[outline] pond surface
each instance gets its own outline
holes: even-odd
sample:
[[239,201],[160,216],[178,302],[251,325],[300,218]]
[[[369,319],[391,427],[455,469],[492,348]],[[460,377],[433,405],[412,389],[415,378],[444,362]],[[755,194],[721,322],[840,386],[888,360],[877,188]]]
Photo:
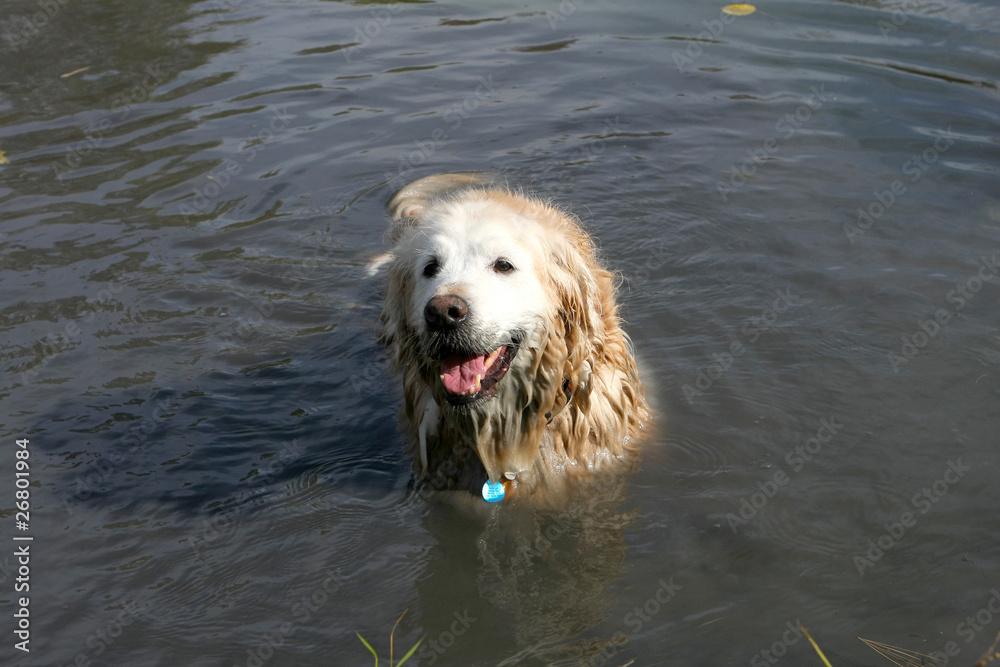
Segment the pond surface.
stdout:
[[[388,665],[389,633],[396,619],[395,660],[423,636],[412,665],[648,665],[819,664],[795,623],[806,625],[835,666],[890,664],[856,639],[860,636],[972,665],[1000,629],[999,404],[1000,396],[1000,54],[1000,6],[988,0],[768,0],[749,16],[730,17],[706,2],[363,2],[228,0],[147,3],[8,0],[1,11],[0,164],[0,504],[2,520],[0,663],[31,665],[367,665],[374,661],[355,633],[365,637]],[[373,336],[381,289],[364,278],[364,262],[383,250],[384,202],[407,181],[435,172],[485,169],[573,208],[598,240],[606,263],[623,274],[622,305],[660,422],[619,496],[599,508],[552,516],[500,510],[487,520],[471,519],[414,490],[396,413],[401,393]],[[15,649],[17,555],[30,544],[30,654]],[[15,465],[19,439],[30,439],[30,526],[15,528]]]

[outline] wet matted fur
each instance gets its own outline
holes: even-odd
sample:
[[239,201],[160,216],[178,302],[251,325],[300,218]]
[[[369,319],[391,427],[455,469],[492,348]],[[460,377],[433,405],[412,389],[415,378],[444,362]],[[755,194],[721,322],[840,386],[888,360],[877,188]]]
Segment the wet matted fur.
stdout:
[[507,499],[529,496],[540,504],[558,504],[580,481],[625,468],[649,414],[633,353],[618,312],[615,277],[599,263],[592,240],[572,217],[551,204],[499,187],[484,187],[475,174],[442,174],[421,179],[403,188],[389,201],[391,251],[381,259],[388,267],[381,339],[403,381],[405,418],[411,428],[411,452],[417,471],[433,488],[469,491],[478,495],[485,481],[506,480]]

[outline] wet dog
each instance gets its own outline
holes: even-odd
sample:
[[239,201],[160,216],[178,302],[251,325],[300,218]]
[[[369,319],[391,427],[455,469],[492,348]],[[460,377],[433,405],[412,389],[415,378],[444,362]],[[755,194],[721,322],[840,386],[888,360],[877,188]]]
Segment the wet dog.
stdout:
[[405,417],[412,429],[412,454],[419,473],[436,489],[467,490],[492,500],[530,497],[541,504],[557,503],[579,482],[625,465],[649,414],[629,338],[623,330],[616,301],[615,277],[598,262],[593,242],[573,217],[553,205],[498,187],[485,187],[475,174],[442,174],[421,179],[403,188],[389,201],[391,251],[382,258],[388,268],[381,338],[403,380]]

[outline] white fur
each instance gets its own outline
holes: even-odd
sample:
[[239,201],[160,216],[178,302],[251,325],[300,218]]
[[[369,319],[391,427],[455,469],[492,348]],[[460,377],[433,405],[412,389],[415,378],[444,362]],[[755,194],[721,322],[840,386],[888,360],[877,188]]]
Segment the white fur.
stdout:
[[[505,343],[512,331],[521,329],[531,331],[540,325],[551,311],[552,305],[536,274],[538,266],[544,262],[539,245],[531,241],[540,237],[541,231],[537,224],[510,211],[500,210],[484,201],[465,202],[447,204],[428,218],[420,233],[413,236],[396,254],[416,259],[413,265],[415,290],[407,311],[407,324],[422,334],[427,330],[423,315],[425,303],[434,295],[459,294],[468,302],[473,333],[492,348]],[[510,274],[499,273],[493,269],[494,262],[502,257],[516,267]],[[423,267],[433,259],[439,263],[441,272],[432,278],[422,277]]]
[[[514,477],[517,494],[563,496],[569,478],[581,479],[621,461],[648,415],[629,340],[621,328],[614,297],[614,276],[598,263],[591,240],[572,218],[548,204],[501,189],[477,189],[475,176],[459,174],[428,177],[405,187],[389,202],[394,221],[390,234],[395,245],[378,263],[388,266],[386,302],[382,314],[382,338],[404,380],[405,414],[413,427],[413,451],[422,474],[438,487],[476,491],[484,476],[491,480]],[[458,295],[469,307],[460,329],[462,349],[483,355],[516,342],[518,350],[507,372],[486,397],[458,407],[440,379],[442,354],[426,321],[425,309],[434,297]],[[498,259],[511,264],[514,270],[499,269]],[[436,271],[424,271],[433,262]]]

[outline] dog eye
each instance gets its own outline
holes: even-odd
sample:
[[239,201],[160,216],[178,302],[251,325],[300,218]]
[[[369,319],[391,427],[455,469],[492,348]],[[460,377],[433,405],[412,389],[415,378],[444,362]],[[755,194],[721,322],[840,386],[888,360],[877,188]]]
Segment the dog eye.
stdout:
[[440,265],[436,259],[432,259],[431,261],[426,264],[423,270],[423,276],[426,278],[431,278],[437,275],[440,271]]
[[501,258],[495,261],[493,268],[496,272],[505,274],[513,272],[515,268],[512,263],[505,259]]

